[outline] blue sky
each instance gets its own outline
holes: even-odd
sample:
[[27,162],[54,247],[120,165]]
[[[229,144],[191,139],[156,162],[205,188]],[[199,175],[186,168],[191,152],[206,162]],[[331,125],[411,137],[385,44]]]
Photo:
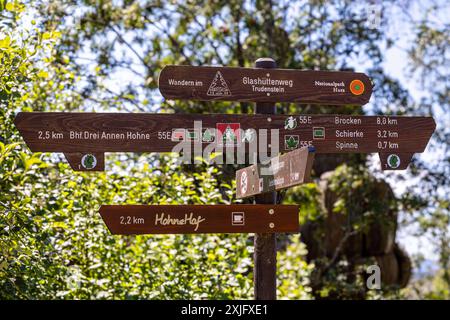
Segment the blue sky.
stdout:
[[[388,27],[389,33],[393,33],[398,34],[398,41],[390,48],[384,52],[385,58],[383,65],[386,73],[399,81],[408,90],[415,101],[419,101],[422,97],[426,97],[429,93],[420,86],[420,78],[412,76],[407,72],[409,60],[407,52],[414,35],[411,24],[408,21],[409,17],[418,22],[425,12],[433,5],[434,1],[399,1],[400,5],[391,7],[387,16]],[[427,259],[435,261],[438,258],[437,253],[428,237],[415,237],[416,226],[401,227],[397,234],[397,238],[402,246],[411,254],[421,254]],[[409,174],[408,170],[399,172],[378,172],[379,161],[377,157],[373,157],[372,163],[377,176],[385,178],[391,185],[396,195],[400,196],[408,186],[417,186],[420,182],[420,177],[412,178]],[[448,22],[448,17],[450,17],[450,2],[436,1],[438,4],[446,3],[445,10],[441,10],[436,15],[428,17],[435,23],[441,25]],[[437,152],[432,152],[428,146],[424,153],[414,155],[429,163],[437,163],[444,160],[445,155]],[[450,123],[450,113],[445,113],[443,108],[436,108],[437,114],[439,121],[437,121],[437,130],[441,125]],[[443,72],[448,73],[449,66],[441,66],[446,70]],[[401,180],[397,179],[400,175],[409,179]],[[410,4],[409,8],[405,4]],[[370,109],[370,104],[366,107]]]

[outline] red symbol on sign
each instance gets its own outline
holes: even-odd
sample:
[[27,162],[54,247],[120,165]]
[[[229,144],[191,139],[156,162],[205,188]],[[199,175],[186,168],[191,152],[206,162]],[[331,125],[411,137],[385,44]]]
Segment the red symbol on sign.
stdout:
[[353,80],[350,84],[350,91],[355,95],[359,95],[363,94],[365,89],[364,84],[361,80]]
[[240,130],[240,123],[217,123],[216,126],[217,135],[218,135],[216,140],[218,144],[218,145],[225,146],[234,146],[239,145],[240,141],[241,141]]
[[180,141],[184,141],[185,139],[185,129],[179,128],[180,129],[175,129],[173,130],[171,138],[173,139],[171,140],[175,142]]

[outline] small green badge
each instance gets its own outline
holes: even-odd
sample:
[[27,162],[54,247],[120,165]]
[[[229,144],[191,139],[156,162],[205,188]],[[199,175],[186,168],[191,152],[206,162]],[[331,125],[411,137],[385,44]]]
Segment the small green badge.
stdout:
[[299,141],[299,136],[297,135],[286,135],[285,138],[285,149],[288,150],[296,149],[298,147]]
[[198,132],[196,129],[188,129],[186,130],[187,132],[187,141],[199,141],[199,137]]
[[323,127],[313,127],[313,139],[325,139],[325,128]]
[[81,160],[81,164],[83,167],[84,168],[89,170],[95,168],[95,167],[97,164],[97,160],[95,156],[91,154],[87,154],[83,156]]
[[204,129],[202,136],[202,142],[213,142],[215,139],[215,134],[214,129]]
[[387,163],[389,167],[395,169],[399,167],[401,162],[399,156],[395,154],[392,154],[387,157]]

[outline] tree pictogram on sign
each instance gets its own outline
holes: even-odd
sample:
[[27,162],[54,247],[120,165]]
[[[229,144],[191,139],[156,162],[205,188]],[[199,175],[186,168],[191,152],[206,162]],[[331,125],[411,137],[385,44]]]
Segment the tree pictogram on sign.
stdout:
[[228,144],[235,145],[236,141],[236,136],[230,126],[228,126],[225,131],[223,135],[223,141],[225,145],[230,145]]
[[202,142],[214,142],[215,138],[215,134],[214,129],[211,129],[207,128],[209,129],[204,129],[202,136]]
[[235,146],[239,145],[241,141],[240,128],[240,123],[217,123],[216,126],[217,135],[217,139],[218,145],[225,146]]
[[96,166],[97,162],[97,161],[94,155],[90,154],[87,154],[82,157],[81,163],[84,168],[90,170],[88,169],[92,169]]

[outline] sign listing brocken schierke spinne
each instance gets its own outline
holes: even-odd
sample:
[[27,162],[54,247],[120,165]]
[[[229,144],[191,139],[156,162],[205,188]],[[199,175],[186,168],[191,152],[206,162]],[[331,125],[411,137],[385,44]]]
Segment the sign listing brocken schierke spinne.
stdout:
[[[332,115],[250,115],[216,114],[208,115],[176,114],[74,113],[18,113],[15,123],[28,146],[33,152],[62,152],[66,154],[80,153],[75,160],[88,153],[101,157],[104,152],[172,152],[182,143],[192,151],[198,150],[203,151],[212,146],[211,151],[222,151],[227,148],[235,148],[238,152],[247,153],[272,151],[272,154],[291,151],[303,147],[314,147],[316,153],[379,153],[382,161],[382,169],[400,170],[406,168],[414,153],[423,152],[435,128],[435,121],[430,117],[366,116]],[[71,163],[74,169],[80,168]]]

